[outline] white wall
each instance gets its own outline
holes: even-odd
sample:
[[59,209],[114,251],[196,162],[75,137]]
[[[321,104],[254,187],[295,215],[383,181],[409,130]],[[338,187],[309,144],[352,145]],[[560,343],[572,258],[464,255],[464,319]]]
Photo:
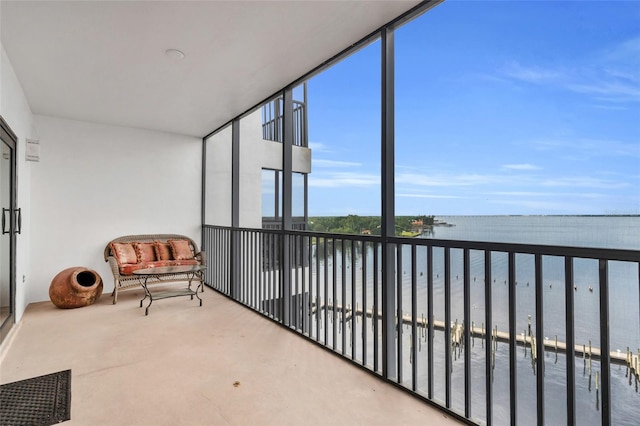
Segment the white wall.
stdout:
[[41,149],[40,162],[32,163],[31,266],[29,281],[29,302],[48,300],[48,288],[52,278],[60,271],[71,266],[83,266],[96,270],[105,282],[105,293],[113,290],[113,277],[103,258],[103,251],[109,240],[123,235],[154,233],[175,233],[188,235],[200,243],[201,203],[201,139],[146,130],[96,124],[35,115],[35,121],[38,129]]
[[[28,278],[27,272],[30,266],[29,257],[29,241],[31,233],[30,220],[31,207],[30,188],[31,184],[30,169],[33,163],[25,161],[25,138],[37,139],[38,135],[34,122],[32,113],[22,88],[4,48],[0,44],[0,113],[18,138],[16,154],[17,162],[17,177],[18,185],[17,204],[22,210],[22,233],[17,235],[16,272],[16,321],[19,321],[28,303],[27,290],[31,284]],[[21,277],[25,276],[24,283]]]

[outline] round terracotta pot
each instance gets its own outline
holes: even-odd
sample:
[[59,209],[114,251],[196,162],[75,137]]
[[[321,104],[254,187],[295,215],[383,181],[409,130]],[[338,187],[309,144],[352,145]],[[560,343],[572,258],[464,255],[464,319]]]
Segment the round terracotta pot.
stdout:
[[72,267],[64,270],[57,274],[53,279],[50,286],[49,291],[50,300],[58,307],[63,309],[81,307],[93,304],[101,295],[103,290],[103,283],[101,277],[93,270],[83,267]]

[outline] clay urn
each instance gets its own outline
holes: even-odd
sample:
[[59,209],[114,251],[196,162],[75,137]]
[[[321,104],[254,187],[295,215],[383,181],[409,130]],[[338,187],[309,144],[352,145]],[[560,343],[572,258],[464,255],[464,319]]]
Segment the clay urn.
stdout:
[[52,280],[49,290],[49,296],[54,305],[64,309],[81,307],[93,304],[101,295],[103,290],[103,283],[101,277],[93,270],[83,267],[72,267],[59,272]]

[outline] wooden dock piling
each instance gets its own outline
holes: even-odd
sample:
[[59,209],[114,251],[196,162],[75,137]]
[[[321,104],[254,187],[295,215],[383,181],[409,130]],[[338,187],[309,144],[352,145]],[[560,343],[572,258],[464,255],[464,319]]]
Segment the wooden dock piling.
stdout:
[[[627,352],[615,351],[610,351],[610,361],[616,364],[627,365],[635,379],[640,382],[640,348],[636,355],[627,347]],[[590,339],[587,344],[574,344],[574,352],[576,357],[582,355],[586,367],[588,357],[590,373],[592,370],[592,360],[599,360],[601,352],[599,348],[593,346]],[[529,345],[532,358],[535,363],[537,340],[531,331],[531,316],[528,315],[528,328],[522,333],[516,335],[516,344],[523,346],[526,354]],[[450,324],[451,344],[456,347],[461,347],[464,341],[465,324],[456,321]],[[334,307],[338,313],[342,313],[345,317],[353,315],[371,317],[375,315],[373,309],[364,310],[358,306],[352,310],[350,306],[345,309],[339,305]],[[545,350],[566,353],[567,349],[566,343],[558,340],[557,334],[552,339],[546,338],[540,344],[544,345]],[[509,343],[509,331],[499,331],[497,327],[491,331],[492,352],[496,351],[499,343]],[[473,321],[469,330],[472,341],[476,337],[480,338],[484,347],[485,328],[484,321],[478,328]],[[422,314],[416,321],[416,325],[422,329],[426,341],[426,331],[429,325],[428,319]],[[404,325],[412,325],[412,315],[403,315],[399,320]],[[330,299],[327,304],[316,309],[330,313],[334,308]],[[434,320],[433,325],[435,330],[443,331],[445,327],[444,321]],[[382,319],[382,312],[377,312],[377,318]],[[333,314],[328,320],[333,321]]]

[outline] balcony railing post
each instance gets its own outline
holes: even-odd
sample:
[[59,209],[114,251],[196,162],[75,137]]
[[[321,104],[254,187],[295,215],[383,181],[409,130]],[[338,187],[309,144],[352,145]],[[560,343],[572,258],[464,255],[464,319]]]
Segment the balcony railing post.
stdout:
[[427,369],[428,383],[427,394],[429,399],[433,398],[434,391],[433,387],[434,383],[433,375],[434,365],[434,361],[433,356],[434,352],[433,348],[434,328],[434,311],[433,296],[434,292],[433,271],[433,246],[429,245],[427,247],[427,322],[428,326],[427,335],[427,360],[428,358]]
[[470,252],[469,248],[463,251],[463,294],[464,336],[464,363],[465,389],[464,393],[465,407],[465,418],[471,418],[471,359],[471,332],[470,328],[471,322],[471,300],[470,271],[471,267]]
[[576,405],[575,402],[575,346],[574,311],[574,284],[573,261],[573,257],[565,257],[565,307],[566,329],[566,366],[567,370],[566,374],[567,380],[567,425],[572,426],[576,425],[575,412]]
[[517,324],[516,317],[517,296],[516,298],[516,256],[514,252],[508,252],[508,274],[509,288],[508,292],[509,304],[509,314],[508,318],[509,324],[509,353],[510,399],[510,418],[512,426],[517,424],[517,366],[516,343]]
[[395,236],[395,212],[394,205],[395,201],[394,184],[394,116],[394,33],[392,28],[387,27],[381,31],[381,84],[382,88],[381,111],[381,162],[382,178],[381,182],[382,216],[381,220],[382,250],[382,346],[383,376],[388,379],[396,377],[397,359],[395,334],[396,328],[394,310],[396,304],[394,288],[394,275],[395,259],[394,250],[399,249],[389,242],[387,238]]
[[544,386],[545,382],[544,377],[544,311],[543,270],[542,255],[536,253],[535,258],[535,307],[536,317],[535,321],[536,327],[535,335],[536,345],[536,376],[537,398],[537,412],[538,416],[537,423],[540,426],[544,426],[545,409]]
[[452,360],[451,320],[451,257],[450,248],[446,246],[444,253],[444,337],[445,359],[445,405],[447,408],[451,408],[451,382]]
[[382,246],[382,345],[383,378],[392,379],[397,376],[397,371],[396,336],[396,318],[394,310],[396,305],[395,300],[395,284],[394,280],[395,258],[395,246],[388,243],[383,243]]
[[492,345],[491,330],[493,329],[492,314],[492,254],[490,250],[485,250],[484,255],[484,259],[485,276],[484,280],[485,294],[485,339],[485,372],[486,424],[489,426],[493,424],[493,379],[492,356]]
[[229,259],[230,265],[230,297],[235,300],[239,300],[239,295],[240,273],[239,268],[240,250],[239,235],[238,231],[233,230],[231,231],[230,246],[230,255]]
[[599,263],[599,285],[600,307],[600,327],[601,381],[602,397],[601,401],[602,425],[611,425],[611,402],[610,381],[610,351],[609,328],[609,297],[608,274],[608,261],[600,258]]

